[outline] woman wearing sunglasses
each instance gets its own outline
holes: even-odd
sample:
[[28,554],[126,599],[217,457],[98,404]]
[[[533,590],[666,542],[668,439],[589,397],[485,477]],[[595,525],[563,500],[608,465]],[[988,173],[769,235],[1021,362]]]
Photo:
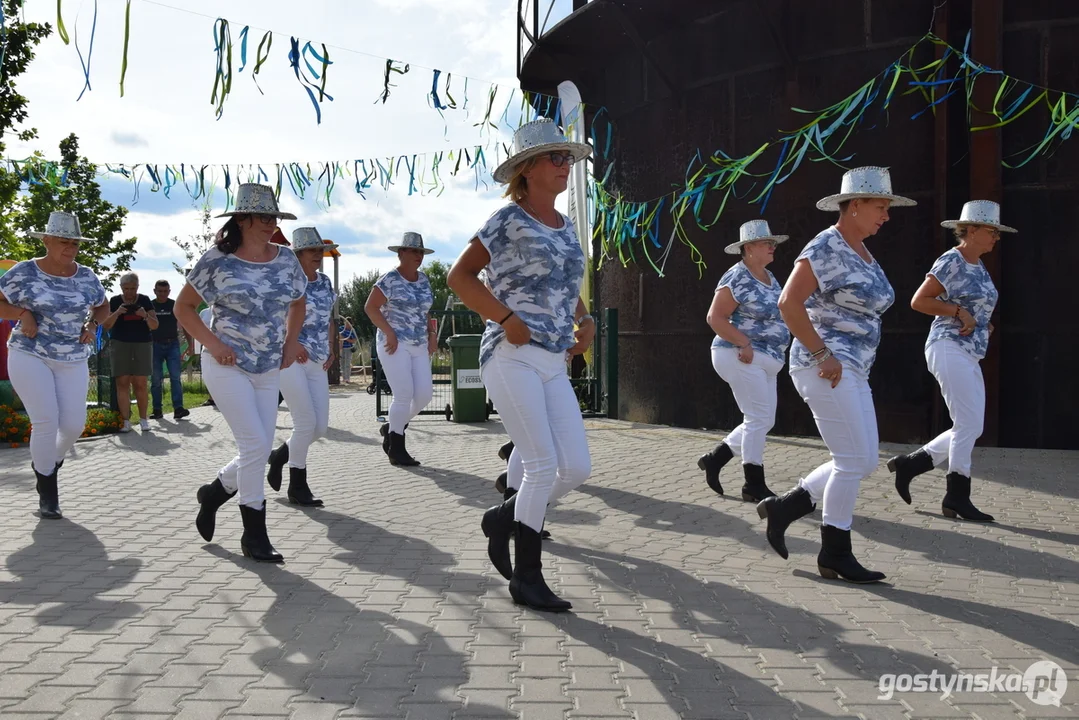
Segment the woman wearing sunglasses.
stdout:
[[896,491],[907,504],[911,504],[910,485],[914,478],[947,461],[946,493],[941,504],[944,516],[979,522],[994,522],[993,516],[979,511],[971,501],[971,455],[976,441],[982,432],[985,407],[985,388],[979,362],[985,356],[993,327],[990,321],[999,294],[980,258],[993,250],[1003,232],[1018,232],[1000,223],[1000,207],[996,202],[982,200],[965,203],[959,220],[944,221],[941,226],[953,230],[959,245],[946,252],[936,261],[911,301],[912,309],[934,317],[925,347],[928,368],[937,380],[953,423],[952,427],[915,452],[895,457],[888,462],[888,469],[895,473]]
[[[174,311],[179,322],[204,347],[202,373],[207,387],[233,433],[238,449],[238,455],[218,472],[216,480],[200,488],[196,496],[201,506],[195,524],[207,543],[213,539],[217,509],[238,492],[244,531],[240,542],[244,556],[263,562],[283,562],[283,558],[273,547],[267,535],[263,472],[271,451],[276,423],[281,369],[308,358],[298,339],[305,320],[307,276],[292,250],[270,242],[280,218],[296,220],[293,214],[280,211],[271,187],[250,183],[239,185],[234,210],[218,216],[230,218],[218,234],[216,244],[199,259],[178,296]],[[209,327],[200,319],[197,308],[204,302],[212,307],[212,319]]]
[[[580,485],[591,473],[591,461],[581,412],[567,373],[566,352],[583,352],[590,344],[596,329],[578,294],[585,270],[585,257],[570,220],[555,209],[555,198],[566,190],[571,166],[591,154],[590,146],[567,141],[550,119],[524,124],[514,135],[514,153],[493,172],[496,181],[509,184],[505,195],[513,201],[495,213],[477,233],[455,263],[448,276],[449,286],[467,306],[488,320],[480,348],[481,377],[522,460],[524,476],[519,492],[485,513],[482,524],[492,562],[507,580],[513,601],[539,610],[566,611],[572,604],[557,597],[545,583],[541,570],[541,533],[547,505]],[[515,533],[515,563],[510,562],[509,538]],[[486,285],[478,275],[486,270]]]
[[719,479],[720,470],[736,455],[741,456],[745,481],[741,491],[741,499],[758,503],[775,494],[766,486],[763,458],[766,435],[774,424],[777,402],[776,376],[785,364],[785,354],[791,336],[780,316],[778,304],[782,286],[767,267],[773,260],[776,245],[789,239],[787,235],[773,235],[766,220],[755,220],[741,225],[739,241],[725,247],[726,254],[741,254],[741,259],[721,277],[707,315],[707,322],[716,335],[711,348],[713,366],[716,372],[730,387],[744,419],[713,451],[698,458],[698,467],[705,471],[707,486],[720,495],[725,494]]

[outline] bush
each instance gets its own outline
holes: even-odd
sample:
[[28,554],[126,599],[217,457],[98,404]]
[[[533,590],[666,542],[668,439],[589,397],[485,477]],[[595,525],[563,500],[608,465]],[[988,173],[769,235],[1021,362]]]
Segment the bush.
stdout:
[[82,437],[98,436],[116,432],[122,427],[123,421],[119,413],[107,408],[101,408],[95,407],[88,410],[87,414],[86,425]]

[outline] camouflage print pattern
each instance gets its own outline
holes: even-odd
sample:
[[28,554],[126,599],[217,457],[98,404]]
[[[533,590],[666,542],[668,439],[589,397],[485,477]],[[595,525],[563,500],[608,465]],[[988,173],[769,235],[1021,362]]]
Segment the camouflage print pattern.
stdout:
[[319,363],[325,362],[330,357],[330,347],[329,324],[336,297],[331,280],[323,272],[317,272],[315,281],[309,281],[305,292],[306,302],[306,311],[304,324],[299,337],[300,344],[308,351],[309,359]]
[[[894,303],[894,292],[882,269],[875,259],[868,263],[846,242],[834,225],[816,236],[803,250],[795,261],[807,260],[816,278],[818,286],[805,303],[812,324],[826,345],[847,370],[864,379],[868,378],[880,339],[881,315]],[[790,370],[813,367],[809,351],[796,337],[790,350]]]
[[43,358],[59,362],[85,362],[91,354],[91,347],[80,342],[83,324],[89,319],[90,309],[106,302],[105,290],[92,270],[80,265],[72,277],[57,277],[43,272],[33,259],[16,264],[0,278],[0,291],[11,304],[29,310],[33,315],[38,327],[37,335],[33,339],[22,334],[20,322],[9,336],[8,347]]
[[968,263],[959,251],[953,248],[938,258],[928,274],[936,278],[946,290],[938,299],[959,305],[974,317],[976,324],[974,332],[967,336],[960,335],[961,321],[954,317],[936,317],[932,323],[925,349],[938,340],[945,339],[954,341],[967,353],[979,361],[986,355],[989,339],[989,322],[998,299],[998,292],[987,270],[980,260],[975,264]]
[[[421,271],[416,282],[409,282],[395,269],[379,278],[374,286],[380,289],[388,300],[382,308],[382,313],[393,330],[399,343],[419,344],[426,347],[427,338],[428,316],[433,303],[433,293],[427,276]],[[378,329],[376,339],[379,344],[385,343],[384,333]]]
[[307,279],[294,253],[284,246],[275,246],[279,248],[276,258],[266,263],[249,262],[212,248],[202,256],[188,276],[188,282],[213,309],[210,330],[236,353],[236,367],[255,375],[280,368],[286,332],[286,320],[289,304],[305,295]]
[[[758,280],[743,263],[739,262],[726,271],[719,281],[716,292],[725,287],[729,289],[738,305],[729,320],[732,325],[746,335],[755,351],[764,353],[781,363],[785,364],[785,355],[791,336],[779,313],[778,302],[783,287],[770,271],[766,270],[771,284],[766,285]],[[713,341],[712,347],[733,348],[732,344],[717,336]]]
[[[531,330],[531,344],[554,352],[563,353],[575,344],[574,315],[585,270],[585,258],[572,223],[563,215],[561,229],[551,228],[534,219],[513,202],[494,213],[476,235],[491,257],[486,269],[486,283],[495,297],[515,313]],[[481,367],[491,358],[495,348],[506,336],[498,322],[501,318],[488,319],[481,343],[480,358]]]

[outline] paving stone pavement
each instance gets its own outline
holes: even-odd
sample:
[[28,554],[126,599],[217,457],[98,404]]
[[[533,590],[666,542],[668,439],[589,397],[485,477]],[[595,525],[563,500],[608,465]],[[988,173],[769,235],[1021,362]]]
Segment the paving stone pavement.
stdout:
[[[235,501],[223,507],[214,543],[204,544],[194,528],[195,492],[235,451],[226,424],[213,408],[195,408],[188,422],[155,422],[154,431],[80,442],[61,474],[62,521],[39,521],[28,449],[0,450],[0,718],[548,718],[1008,718],[1079,717],[1079,452],[979,449],[975,455],[977,503],[999,519],[994,526],[947,521],[938,514],[944,479],[939,471],[915,482],[912,507],[898,500],[884,466],[863,484],[855,524],[855,548],[864,563],[889,575],[888,585],[856,586],[822,580],[814,570],[820,512],[790,528],[788,562],[769,550],[753,506],[734,499],[741,484],[734,467],[724,472],[725,498],[709,491],[694,461],[717,441],[717,434],[602,420],[587,422],[595,476],[549,513],[545,577],[574,607],[573,614],[547,615],[513,606],[505,582],[489,565],[479,525],[482,510],[498,501],[491,481],[503,468],[495,453],[505,437],[498,422],[458,426],[436,416],[418,418],[409,428],[409,447],[425,465],[411,470],[391,468],[381,452],[371,397],[358,392],[333,393],[330,436],[312,449],[309,477],[326,508],[301,510],[268,490],[270,535],[288,563],[275,567],[248,562],[239,552],[241,525]],[[882,701],[878,678],[884,674],[1021,673],[1039,659],[1063,666],[1071,685],[1060,707],[1036,704],[1023,692],[898,693]],[[827,456],[818,439],[772,438],[765,452],[769,483],[780,492]],[[277,437],[285,438],[292,420],[280,413]]]

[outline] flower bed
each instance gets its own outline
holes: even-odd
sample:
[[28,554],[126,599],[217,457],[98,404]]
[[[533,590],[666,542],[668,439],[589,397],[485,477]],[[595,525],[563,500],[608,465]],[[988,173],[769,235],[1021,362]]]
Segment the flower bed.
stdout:
[[[0,405],[0,444],[8,444],[13,447],[17,447],[21,443],[27,443],[30,439],[31,425],[27,416],[17,411],[9,405]],[[86,423],[82,437],[93,437],[117,432],[122,427],[122,420],[117,412],[104,408],[90,408],[87,413]]]

